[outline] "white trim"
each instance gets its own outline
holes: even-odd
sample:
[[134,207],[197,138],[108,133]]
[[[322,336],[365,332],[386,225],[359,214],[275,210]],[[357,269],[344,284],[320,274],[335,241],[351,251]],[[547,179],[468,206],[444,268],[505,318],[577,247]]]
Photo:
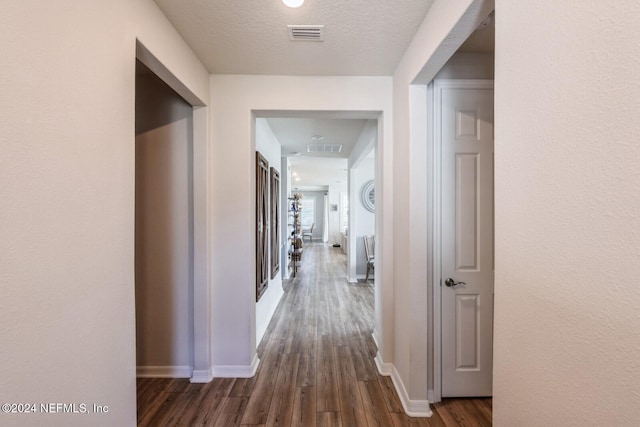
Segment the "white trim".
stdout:
[[433,343],[434,351],[433,355],[434,361],[434,393],[433,402],[441,402],[441,275],[441,199],[442,195],[441,180],[441,144],[435,142],[441,140],[441,111],[438,107],[441,103],[441,90],[440,81],[434,80],[432,84],[432,104],[428,113],[433,123],[433,132],[428,133],[428,149],[430,153],[428,160],[427,169],[431,171],[429,177],[431,185],[428,190],[430,194],[428,201],[428,211],[431,216],[430,231],[431,238],[428,254],[431,259],[427,262],[432,266],[431,274],[428,278],[432,285],[433,293]]
[[441,359],[442,345],[441,297],[442,245],[442,156],[442,130],[441,126],[442,116],[441,106],[443,89],[494,89],[494,80],[472,79],[451,80],[447,79],[433,79],[433,101],[428,112],[433,118],[433,133],[429,133],[427,143],[429,147],[430,156],[428,160],[427,169],[431,171],[429,177],[431,184],[429,188],[430,194],[428,210],[432,217],[432,221],[430,225],[432,240],[428,242],[429,246],[429,255],[432,267],[431,274],[428,279],[433,283],[433,301],[434,315],[433,319],[434,349],[434,390],[430,401],[439,402],[442,398],[442,363]]
[[191,378],[192,374],[192,366],[137,366],[137,372],[136,374],[138,378]]
[[[210,229],[210,211],[211,201],[210,194],[209,138],[209,110],[206,103],[195,94],[158,59],[147,48],[141,41],[136,39],[136,59],[140,61],[167,85],[188,102],[192,107],[192,154],[191,192],[192,250],[190,262],[192,271],[189,282],[191,322],[189,326],[189,335],[193,367],[189,367],[189,374],[185,375],[186,367],[141,366],[137,368],[139,375],[151,375],[155,376],[154,372],[159,372],[158,376],[183,377],[191,377],[191,370],[206,368],[210,368],[211,340],[211,309],[210,286],[211,267],[207,261],[211,252],[209,233]],[[178,376],[163,373],[179,372]]]
[[207,370],[194,370],[191,377],[190,382],[193,383],[208,383],[212,381],[214,377],[212,369],[211,368]]
[[429,400],[413,400],[409,398],[403,382],[397,370],[393,364],[383,362],[380,352],[377,352],[375,359],[376,366],[380,375],[387,376],[391,376],[391,378],[406,415],[413,417],[431,417],[433,413],[430,408]]
[[250,378],[255,376],[257,370],[260,362],[260,360],[255,354],[251,365],[222,365],[214,366],[212,372],[214,377],[221,378]]
[[393,364],[384,362],[381,355],[379,351],[378,351],[374,360],[379,373],[384,376],[391,376],[393,371],[396,368],[394,368]]
[[379,353],[379,347],[378,333],[376,329],[374,328],[372,333],[371,335],[374,342]]
[[431,417],[433,413],[430,408],[429,401],[427,400],[413,400],[409,398],[406,389],[398,372],[393,365],[391,377],[405,412],[408,416],[415,417]]

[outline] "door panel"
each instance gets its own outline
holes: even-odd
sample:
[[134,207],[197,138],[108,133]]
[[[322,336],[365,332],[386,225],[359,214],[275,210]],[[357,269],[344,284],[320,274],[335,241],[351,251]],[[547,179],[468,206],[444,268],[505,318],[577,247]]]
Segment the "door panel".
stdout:
[[462,371],[467,370],[479,370],[479,345],[480,339],[478,331],[479,321],[479,316],[478,303],[479,295],[456,295],[456,370]]
[[[442,397],[487,396],[492,395],[493,265],[493,89],[473,89],[441,88],[442,200]],[[450,287],[444,285],[448,277],[461,284]]]
[[456,271],[478,271],[478,226],[477,222],[478,206],[478,189],[479,181],[478,154],[456,154],[456,201],[455,245],[456,253]]

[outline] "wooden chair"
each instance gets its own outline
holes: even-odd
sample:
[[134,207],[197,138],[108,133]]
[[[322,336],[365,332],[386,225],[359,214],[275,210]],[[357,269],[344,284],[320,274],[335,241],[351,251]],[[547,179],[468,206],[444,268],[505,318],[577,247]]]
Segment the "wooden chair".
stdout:
[[374,236],[370,235],[363,236],[364,242],[365,256],[366,254],[367,265],[365,281],[368,281],[370,270],[374,270],[375,261],[374,263],[375,255],[375,240]]
[[309,230],[303,231],[302,236],[303,242],[305,238],[308,237],[311,242],[313,239],[313,232],[315,227],[315,223],[313,223],[310,228]]

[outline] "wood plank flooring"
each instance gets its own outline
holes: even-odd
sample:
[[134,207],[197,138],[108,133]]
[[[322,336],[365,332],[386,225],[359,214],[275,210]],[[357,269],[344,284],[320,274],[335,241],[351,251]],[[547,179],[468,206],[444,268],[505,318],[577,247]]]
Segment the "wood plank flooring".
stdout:
[[435,405],[432,418],[411,418],[405,414],[390,378],[378,375],[374,361],[377,349],[371,336],[373,325],[373,283],[348,284],[345,279],[346,261],[341,249],[318,244],[306,244],[300,270],[296,277],[283,283],[285,293],[258,349],[261,361],[256,377],[248,379],[215,379],[209,384],[190,384],[188,379],[138,379],[137,392],[138,426],[302,426],[379,427],[424,426],[490,426],[492,414],[491,399],[447,399]]

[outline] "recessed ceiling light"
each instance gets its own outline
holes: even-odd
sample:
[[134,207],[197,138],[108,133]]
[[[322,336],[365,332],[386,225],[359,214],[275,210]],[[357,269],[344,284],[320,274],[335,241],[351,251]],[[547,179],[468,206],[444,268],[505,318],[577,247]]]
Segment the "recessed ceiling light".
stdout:
[[301,6],[304,2],[304,0],[283,0],[283,3],[287,6],[291,8],[296,8]]
[[294,176],[297,176],[298,175],[297,172],[292,172],[293,177]]
[[296,176],[295,181],[300,181],[300,179],[301,178],[297,177]]
[[315,134],[317,135],[313,135],[312,134],[311,139],[315,141],[320,141],[324,139],[324,137],[323,135]]

